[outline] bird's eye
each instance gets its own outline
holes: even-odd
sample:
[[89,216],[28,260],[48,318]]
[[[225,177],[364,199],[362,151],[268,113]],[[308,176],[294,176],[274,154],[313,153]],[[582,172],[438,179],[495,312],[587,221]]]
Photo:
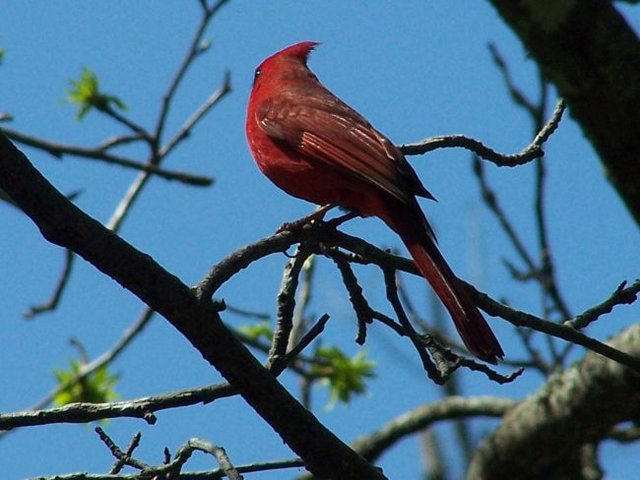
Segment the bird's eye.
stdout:
[[254,75],[254,79],[253,81],[255,85],[255,83],[260,75],[262,74],[262,72],[259,68],[257,70],[256,68]]

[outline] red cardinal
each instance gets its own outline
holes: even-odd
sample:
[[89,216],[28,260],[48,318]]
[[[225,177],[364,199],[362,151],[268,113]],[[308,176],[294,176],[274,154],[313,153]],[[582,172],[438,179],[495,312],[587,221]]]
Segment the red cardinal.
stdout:
[[449,312],[461,337],[469,351],[479,358],[495,364],[505,353],[483,317],[437,249],[433,232],[415,197],[432,198],[398,148],[359,114],[325,88],[307,66],[307,58],[317,43],[309,41],[290,46],[264,60],[255,71],[255,78],[248,105],[246,132],[250,148],[261,171],[282,190],[294,196],[320,205],[337,204],[362,216],[377,216],[399,235],[411,254],[419,270],[428,281]]

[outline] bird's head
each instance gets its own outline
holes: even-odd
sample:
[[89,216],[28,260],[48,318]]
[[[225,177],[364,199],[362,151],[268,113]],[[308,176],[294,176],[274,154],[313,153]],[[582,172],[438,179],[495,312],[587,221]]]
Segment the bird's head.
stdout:
[[302,74],[307,75],[311,72],[307,69],[307,61],[310,54],[319,43],[314,41],[304,41],[285,48],[272,55],[263,61],[255,70],[254,83],[254,87],[261,81],[261,77],[269,78],[278,81],[285,81],[289,77],[295,77]]

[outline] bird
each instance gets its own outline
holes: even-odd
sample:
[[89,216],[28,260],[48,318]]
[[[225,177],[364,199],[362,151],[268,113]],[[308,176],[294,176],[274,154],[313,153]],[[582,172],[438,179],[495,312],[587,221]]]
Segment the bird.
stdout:
[[309,56],[319,43],[305,40],[285,48],[266,58],[256,69],[248,103],[245,128],[249,148],[261,172],[278,187],[290,195],[320,205],[337,205],[362,217],[378,217],[399,236],[409,252],[422,276],[426,279],[449,313],[467,350],[479,359],[494,364],[505,355],[496,337],[463,285],[453,272],[438,249],[434,233],[418,202],[417,197],[435,200],[398,148],[388,138],[373,127],[369,121],[326,88],[307,65]]

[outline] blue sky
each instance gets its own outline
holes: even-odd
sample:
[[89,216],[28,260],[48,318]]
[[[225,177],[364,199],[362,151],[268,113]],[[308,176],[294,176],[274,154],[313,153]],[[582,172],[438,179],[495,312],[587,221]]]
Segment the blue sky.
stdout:
[[[532,138],[530,121],[510,101],[486,47],[493,41],[508,61],[515,80],[531,98],[537,96],[536,71],[517,40],[486,2],[378,2],[306,1],[255,2],[244,0],[227,4],[207,31],[212,49],[197,61],[177,97],[166,131],[173,132],[221,83],[225,70],[230,70],[234,90],[195,129],[192,136],[167,161],[164,167],[215,176],[216,186],[204,190],[154,178],[128,218],[120,234],[189,284],[196,283],[214,263],[246,244],[273,233],[280,224],[308,213],[313,207],[276,190],[256,169],[244,140],[244,115],[254,67],[266,56],[298,40],[322,41],[309,64],[323,82],[398,144],[436,135],[463,132],[506,154],[521,150]],[[155,123],[159,101],[188,44],[199,18],[197,1],[7,2],[0,20],[0,48],[7,50],[0,72],[0,110],[16,117],[9,128],[56,141],[91,146],[123,130],[93,111],[79,124],[73,107],[63,102],[70,79],[77,79],[85,65],[97,73],[103,89],[127,102],[129,116],[149,127]],[[2,362],[0,412],[23,411],[55,387],[51,367],[63,367],[77,354],[67,341],[75,335],[93,357],[108,349],[142,310],[141,302],[86,264],[77,261],[69,288],[59,310],[27,322],[20,316],[30,305],[46,299],[59,274],[64,253],[44,242],[30,221],[10,207],[0,203],[0,265]],[[559,279],[571,309],[576,313],[606,298],[621,281],[638,277],[638,229],[603,176],[601,165],[576,125],[567,116],[547,147],[549,233]],[[422,202],[438,234],[441,249],[457,273],[488,293],[526,311],[540,313],[539,293],[532,285],[513,285],[501,259],[516,259],[514,251],[480,200],[467,153],[456,149],[409,159],[438,202]],[[112,421],[105,429],[123,446],[138,429],[144,434],[138,456],[148,463],[160,462],[164,445],[173,450],[194,435],[224,446],[236,464],[291,457],[276,435],[237,398],[202,407],[162,412],[155,427],[129,419]],[[441,393],[425,378],[409,345],[381,329],[372,328],[365,349],[379,367],[367,395],[357,398],[350,407],[325,408],[326,393],[318,388],[314,401],[319,417],[346,442],[425,402],[437,401]],[[126,399],[212,383],[221,379],[162,318],[156,318],[112,368],[123,375],[117,391]],[[18,430],[0,441],[0,462],[6,479],[108,469],[113,460],[91,429],[72,424]],[[72,157],[59,161],[40,151],[24,149],[36,166],[63,192],[83,191],[76,204],[105,223],[136,173]],[[330,261],[320,260],[312,313],[333,315],[324,341],[337,343],[353,356],[358,350],[349,302]],[[241,273],[219,292],[229,304],[272,314],[285,257],[273,256]],[[532,197],[533,167],[499,169],[487,164],[489,179],[529,248],[535,246]],[[521,397],[540,385],[541,377],[529,372],[512,385],[498,387],[477,374],[463,373],[465,394]],[[380,461],[390,478],[419,478],[418,442],[414,436]],[[400,241],[376,219],[353,220],[345,229],[383,247],[400,247]],[[605,447],[603,461],[612,465],[611,479],[640,466],[638,447]],[[621,307],[589,332],[603,339],[637,319],[639,307]],[[374,269],[361,269],[359,276],[375,307],[384,308],[381,274]],[[522,353],[512,328],[496,318],[491,320],[509,358]],[[421,279],[407,278],[417,308],[428,313],[430,298]],[[198,456],[188,469],[213,468],[212,460]],[[640,13],[629,8],[627,16],[636,27],[640,24]],[[474,432],[479,435],[495,424],[477,421]],[[236,326],[247,321],[227,313],[223,319]],[[450,448],[446,457],[456,471],[457,453]],[[285,478],[281,472],[247,478]],[[295,391],[295,378],[284,377],[285,383]],[[439,430],[446,439],[451,431],[445,425]]]

